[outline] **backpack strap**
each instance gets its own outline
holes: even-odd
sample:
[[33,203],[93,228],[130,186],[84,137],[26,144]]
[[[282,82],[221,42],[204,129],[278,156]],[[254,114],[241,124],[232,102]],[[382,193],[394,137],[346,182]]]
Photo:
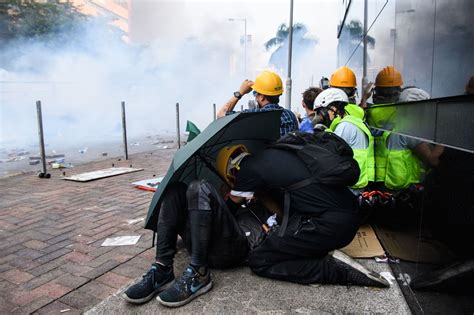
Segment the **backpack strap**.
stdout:
[[281,237],[284,235],[289,220],[289,216],[290,198],[289,191],[292,190],[299,189],[313,183],[317,183],[318,182],[315,177],[310,177],[308,178],[303,180],[284,188],[284,204],[283,215],[282,224],[279,231],[278,236]]
[[287,187],[285,187],[285,190],[289,190],[287,191],[299,189],[313,183],[317,183],[318,181],[317,179],[313,177],[309,177],[309,178],[303,180],[291,185]]
[[288,224],[289,218],[289,211],[290,199],[289,192],[290,191],[286,190],[284,192],[284,209],[282,225],[280,228],[278,235],[280,237],[282,237],[285,231]]

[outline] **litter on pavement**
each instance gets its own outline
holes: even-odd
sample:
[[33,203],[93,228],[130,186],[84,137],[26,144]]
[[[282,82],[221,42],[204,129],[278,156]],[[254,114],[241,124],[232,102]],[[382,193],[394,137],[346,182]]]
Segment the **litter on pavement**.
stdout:
[[86,182],[98,179],[103,178],[135,172],[144,170],[142,168],[138,168],[118,167],[111,168],[105,169],[73,175],[67,177],[63,177],[64,180],[69,180],[73,181]]
[[104,247],[109,246],[118,246],[135,245],[141,237],[142,236],[138,235],[136,236],[121,236],[104,239],[106,240],[100,245]]
[[164,177],[162,176],[160,177],[153,178],[151,179],[143,180],[131,183],[135,186],[135,187],[142,190],[151,191],[155,192],[157,188],[159,184],[160,184]]

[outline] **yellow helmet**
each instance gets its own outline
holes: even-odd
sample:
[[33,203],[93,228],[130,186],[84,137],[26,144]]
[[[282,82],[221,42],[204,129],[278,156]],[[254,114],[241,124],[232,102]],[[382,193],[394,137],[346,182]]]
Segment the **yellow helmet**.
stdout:
[[332,74],[329,84],[332,87],[351,87],[355,88],[357,86],[356,77],[353,71],[349,68],[345,66],[343,66],[339,68]]
[[270,96],[278,96],[282,94],[284,90],[283,91],[283,86],[282,81],[279,75],[273,71],[265,70],[259,74],[256,78],[252,87],[253,90],[260,94]]
[[399,87],[403,85],[402,77],[400,73],[392,66],[388,66],[384,68],[377,74],[377,76],[375,82],[375,86],[378,87]]
[[240,163],[244,157],[250,154],[245,146],[241,144],[236,145],[228,146],[221,149],[218,153],[216,159],[216,168],[219,174],[230,186],[234,186],[236,174],[240,167],[239,168]]

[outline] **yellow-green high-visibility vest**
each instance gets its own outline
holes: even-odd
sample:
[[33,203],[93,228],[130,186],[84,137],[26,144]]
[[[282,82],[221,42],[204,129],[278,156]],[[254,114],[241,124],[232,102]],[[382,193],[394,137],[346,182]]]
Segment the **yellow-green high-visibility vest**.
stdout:
[[[412,152],[409,148],[398,150],[389,150],[388,145],[391,133],[390,131],[383,131],[380,135],[374,137],[375,148],[374,152],[375,158],[375,181],[384,183],[385,187],[395,190],[406,188],[412,184],[420,183],[424,169],[421,162]],[[395,121],[397,112],[395,104],[374,104],[370,112],[369,122],[375,126],[387,129],[392,129]]]
[[388,141],[392,133],[385,131],[381,137],[377,137],[375,145],[376,181],[383,182],[385,186],[390,189],[397,190],[403,189],[409,187],[410,185],[420,183],[424,170],[422,162],[417,158],[409,148],[402,149],[400,150],[388,149]]
[[374,162],[374,139],[369,129],[363,120],[364,118],[364,112],[362,108],[354,104],[349,104],[344,107],[347,114],[342,118],[336,117],[329,128],[333,133],[337,126],[342,122],[347,122],[351,123],[360,129],[368,138],[368,147],[363,149],[353,149],[354,154],[354,158],[358,163],[360,170],[360,174],[358,182],[354,186],[350,187],[357,189],[366,187],[369,181],[374,181],[375,177]]

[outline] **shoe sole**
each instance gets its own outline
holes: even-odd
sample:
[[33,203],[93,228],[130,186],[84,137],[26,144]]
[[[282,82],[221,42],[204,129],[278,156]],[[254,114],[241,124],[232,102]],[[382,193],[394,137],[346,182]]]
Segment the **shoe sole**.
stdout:
[[333,250],[332,255],[334,258],[339,260],[355,269],[360,272],[364,274],[365,276],[378,283],[385,287],[390,287],[390,283],[383,277],[379,274],[375,272],[371,271],[366,268],[349,256],[338,250]]
[[173,280],[172,280],[159,288],[149,295],[144,298],[138,299],[132,299],[129,297],[124,293],[122,293],[122,298],[128,302],[134,304],[142,304],[147,302],[151,300],[155,296],[159,293],[169,288],[173,285],[175,281]]
[[200,289],[195,293],[186,299],[182,301],[176,302],[168,302],[161,300],[159,296],[158,295],[157,299],[162,305],[169,307],[179,307],[184,305],[190,302],[199,296],[208,292],[212,289],[213,285],[212,280],[210,283]]

